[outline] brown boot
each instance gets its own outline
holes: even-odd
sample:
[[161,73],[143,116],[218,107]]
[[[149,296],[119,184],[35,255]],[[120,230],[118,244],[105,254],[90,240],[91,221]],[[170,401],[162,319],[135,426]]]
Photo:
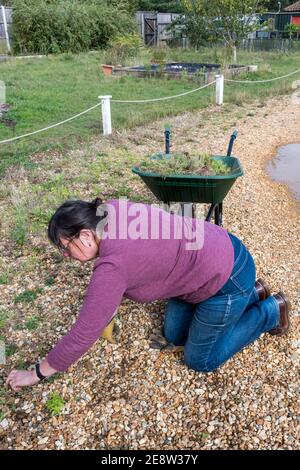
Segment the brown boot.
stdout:
[[280,336],[286,334],[290,327],[289,312],[291,308],[291,304],[289,298],[281,291],[273,296],[276,300],[279,306],[280,312],[280,316],[279,325],[275,328],[269,331],[270,334]]
[[271,295],[271,291],[269,287],[265,282],[264,280],[260,278],[255,283],[255,288],[258,295],[260,301],[264,300],[270,296]]

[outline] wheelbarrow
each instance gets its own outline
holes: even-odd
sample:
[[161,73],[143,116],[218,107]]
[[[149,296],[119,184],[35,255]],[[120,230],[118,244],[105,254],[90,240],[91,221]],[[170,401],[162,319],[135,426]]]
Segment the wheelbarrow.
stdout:
[[[179,174],[164,176],[154,173],[141,171],[138,167],[132,168],[133,173],[139,175],[147,186],[156,197],[165,204],[169,206],[171,202],[190,203],[202,203],[211,204],[206,217],[206,221],[210,221],[214,212],[214,222],[218,225],[222,225],[223,208],[223,201],[237,178],[244,174],[242,167],[238,158],[231,156],[234,142],[238,136],[235,130],[231,136],[227,151],[227,156],[221,156],[217,155],[210,157],[214,160],[220,161],[230,168],[230,173],[223,175],[215,175],[211,176],[203,175],[185,175]],[[171,155],[170,152],[170,129],[165,129],[165,153],[156,154],[150,157],[152,159],[169,159]],[[194,204],[193,206],[193,216],[194,214]]]

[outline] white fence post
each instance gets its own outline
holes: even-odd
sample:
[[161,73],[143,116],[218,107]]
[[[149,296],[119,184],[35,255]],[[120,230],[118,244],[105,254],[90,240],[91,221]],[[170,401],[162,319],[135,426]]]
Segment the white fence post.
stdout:
[[10,40],[9,37],[7,23],[6,14],[6,10],[5,6],[2,5],[1,7],[2,11],[3,22],[5,35],[7,47],[8,52],[11,52]]
[[224,99],[224,76],[222,75],[216,75],[216,104],[219,105],[223,105]]
[[111,105],[110,101],[112,97],[113,96],[107,95],[103,96],[99,96],[98,98],[101,99],[102,109],[102,115],[103,131],[103,135],[111,135],[112,133],[111,111]]

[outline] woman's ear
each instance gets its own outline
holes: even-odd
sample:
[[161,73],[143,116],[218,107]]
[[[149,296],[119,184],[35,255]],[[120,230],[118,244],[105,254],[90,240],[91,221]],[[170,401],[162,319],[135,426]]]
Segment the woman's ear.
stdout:
[[80,231],[80,233],[79,238],[82,243],[85,247],[90,247],[92,246],[93,234],[91,230],[84,229]]

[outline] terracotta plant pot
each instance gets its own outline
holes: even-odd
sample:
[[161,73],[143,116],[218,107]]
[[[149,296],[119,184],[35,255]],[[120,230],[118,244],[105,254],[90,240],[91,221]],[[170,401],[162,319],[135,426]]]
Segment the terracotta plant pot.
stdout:
[[115,66],[103,64],[102,67],[102,68],[104,75],[112,75],[114,67]]

